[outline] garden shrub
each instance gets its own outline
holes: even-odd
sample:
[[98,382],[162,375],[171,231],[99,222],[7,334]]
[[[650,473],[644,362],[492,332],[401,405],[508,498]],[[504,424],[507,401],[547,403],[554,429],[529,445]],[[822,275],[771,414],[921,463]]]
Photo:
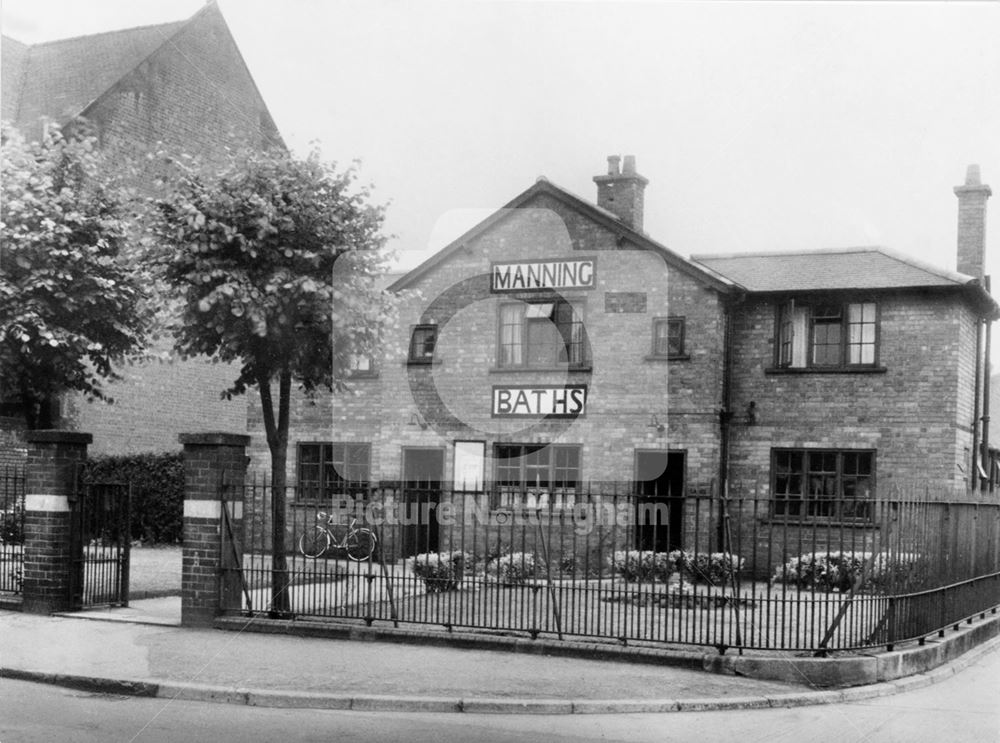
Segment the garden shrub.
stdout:
[[745,564],[745,559],[728,552],[700,553],[693,553],[676,551],[669,554],[684,578],[693,583],[702,583],[710,585],[721,585],[725,584],[742,571]]
[[97,457],[87,461],[84,475],[86,479],[97,482],[131,482],[132,493],[130,530],[132,539],[150,543],[179,543],[183,536],[183,516],[184,474],[181,454],[149,454]]
[[418,577],[422,578],[429,593],[451,591],[458,588],[462,580],[464,566],[472,564],[472,558],[468,553],[459,551],[422,553],[406,559],[406,568]]
[[611,556],[611,569],[617,573],[627,582],[666,582],[676,568],[676,553],[655,552],[644,550],[622,550],[613,552]]
[[925,557],[912,553],[901,553],[897,554],[879,553],[872,556],[871,552],[837,552],[807,553],[790,559],[782,565],[776,566],[771,582],[791,584],[799,588],[807,588],[830,592],[845,592],[850,590],[871,560],[871,567],[858,589],[864,591],[884,591],[894,588],[919,585],[925,579],[929,567]]
[[741,558],[730,553],[721,552],[713,553],[693,553],[676,550],[667,553],[642,550],[615,551],[611,557],[612,569],[627,582],[667,582],[674,572],[680,573],[681,577],[689,582],[716,585],[723,584],[743,569],[745,561]]
[[539,568],[536,564],[534,553],[515,552],[502,555],[490,561],[486,566],[485,572],[487,580],[495,581],[505,585],[520,585],[535,577]]

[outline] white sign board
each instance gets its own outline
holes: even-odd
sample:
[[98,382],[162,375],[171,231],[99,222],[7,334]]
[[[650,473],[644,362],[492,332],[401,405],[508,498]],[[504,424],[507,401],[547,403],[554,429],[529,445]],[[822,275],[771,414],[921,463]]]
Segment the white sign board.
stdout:
[[562,260],[554,259],[529,261],[492,263],[491,268],[491,291],[494,293],[572,289],[593,289],[596,284],[596,257]]
[[494,386],[492,390],[492,416],[508,418],[538,417],[559,418],[575,418],[585,415],[587,399],[587,385],[564,385],[562,386]]

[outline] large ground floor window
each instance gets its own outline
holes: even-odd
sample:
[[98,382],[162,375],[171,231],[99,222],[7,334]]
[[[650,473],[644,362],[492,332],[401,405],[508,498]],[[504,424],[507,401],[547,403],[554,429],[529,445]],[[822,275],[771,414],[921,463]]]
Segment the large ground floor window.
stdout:
[[573,505],[579,487],[580,469],[580,445],[530,444],[497,444],[494,448],[496,499],[493,507],[506,508],[516,506],[531,508],[567,507]]
[[297,444],[297,472],[298,500],[306,502],[325,501],[337,496],[363,497],[369,484],[370,474],[371,447],[369,443],[338,442],[311,442]]
[[869,450],[785,449],[772,449],[772,515],[779,517],[804,518],[823,518],[837,520],[870,519],[872,500],[874,496],[874,474],[875,452]]

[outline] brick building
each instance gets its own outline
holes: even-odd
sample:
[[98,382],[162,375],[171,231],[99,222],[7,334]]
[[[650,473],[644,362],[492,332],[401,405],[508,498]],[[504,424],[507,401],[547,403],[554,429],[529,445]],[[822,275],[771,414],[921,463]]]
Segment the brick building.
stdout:
[[[209,158],[233,140],[263,146],[282,146],[279,134],[216,3],[209,3],[188,20],[28,45],[3,37],[2,118],[16,126],[28,139],[39,139],[48,120],[71,127],[83,121],[107,152],[136,156],[161,143],[172,150]],[[94,434],[93,454],[178,450],[177,433],[204,430],[245,431],[246,400],[221,401],[220,394],[236,376],[226,366],[190,361],[151,362],[122,369],[124,381],[105,385],[115,403],[87,402],[81,395],[66,395],[58,406],[57,425]],[[0,413],[0,457],[9,461],[23,458],[21,406],[8,397]],[[164,351],[171,345],[164,341],[156,351]]]
[[[359,483],[417,483],[439,499],[456,489],[487,489],[497,509],[526,501],[555,507],[585,490],[625,488],[646,496],[699,494],[725,483],[744,492],[771,494],[773,515],[845,521],[864,517],[868,498],[919,482],[940,497],[965,492],[980,466],[984,388],[984,346],[988,324],[999,315],[983,274],[985,204],[989,191],[973,167],[959,189],[959,272],[927,266],[880,248],[685,259],[643,233],[644,180],[631,157],[611,157],[607,174],[596,176],[597,202],[593,204],[543,179],[390,286],[404,296],[398,333],[380,358],[367,360],[345,394],[293,401],[289,473],[300,503],[321,503]],[[253,464],[266,469],[268,461],[256,401],[250,401]],[[679,518],[657,541],[656,548],[684,546]],[[433,533],[421,548],[435,548]]]

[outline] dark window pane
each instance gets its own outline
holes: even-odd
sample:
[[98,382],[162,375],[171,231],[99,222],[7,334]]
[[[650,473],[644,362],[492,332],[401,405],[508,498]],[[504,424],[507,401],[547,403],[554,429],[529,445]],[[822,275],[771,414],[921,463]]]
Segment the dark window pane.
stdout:
[[437,326],[431,325],[420,325],[413,328],[411,339],[410,354],[409,358],[413,361],[428,361],[432,360],[436,344]]

